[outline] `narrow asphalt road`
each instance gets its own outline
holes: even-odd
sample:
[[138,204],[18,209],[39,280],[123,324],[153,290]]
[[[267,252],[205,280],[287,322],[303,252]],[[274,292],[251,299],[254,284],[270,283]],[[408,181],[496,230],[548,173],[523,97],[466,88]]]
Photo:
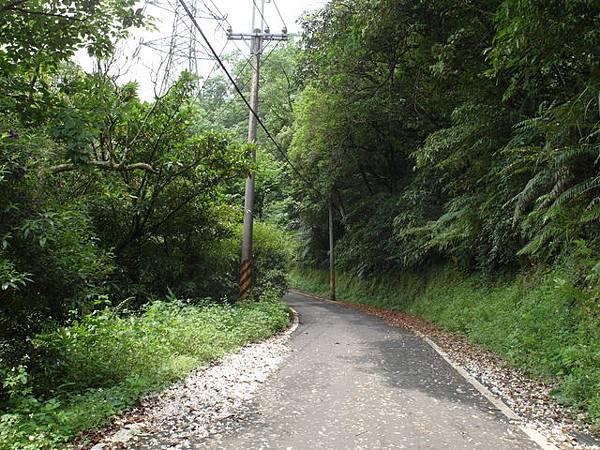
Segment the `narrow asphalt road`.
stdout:
[[293,292],[284,298],[300,315],[300,325],[291,340],[292,353],[283,366],[265,385],[251,406],[252,413],[232,432],[211,443],[210,448],[237,449],[390,449],[400,448],[421,449],[531,449],[539,448],[468,383],[429,346],[410,332],[390,326],[379,319],[336,304],[319,301]]

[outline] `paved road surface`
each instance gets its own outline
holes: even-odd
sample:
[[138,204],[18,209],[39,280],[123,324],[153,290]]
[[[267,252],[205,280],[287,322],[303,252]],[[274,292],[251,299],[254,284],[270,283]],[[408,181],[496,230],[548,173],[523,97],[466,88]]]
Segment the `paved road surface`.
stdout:
[[284,365],[266,384],[252,406],[253,414],[235,431],[210,447],[228,449],[400,449],[533,449],[538,447],[513,425],[424,342],[408,332],[388,325],[379,319],[335,304],[314,300],[298,294],[287,294],[286,301],[300,314],[300,324],[291,341],[293,352]]

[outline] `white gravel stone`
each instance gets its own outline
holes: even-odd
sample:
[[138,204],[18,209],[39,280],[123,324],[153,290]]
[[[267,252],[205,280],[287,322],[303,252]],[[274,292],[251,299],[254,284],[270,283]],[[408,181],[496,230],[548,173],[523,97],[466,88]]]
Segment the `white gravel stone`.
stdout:
[[242,410],[241,406],[252,398],[257,390],[280,365],[289,354],[288,340],[291,330],[260,343],[245,346],[236,353],[227,355],[216,362],[193,373],[185,379],[160,393],[154,394],[143,399],[140,406],[127,415],[118,420],[119,431],[107,432],[91,450],[133,449],[167,449],[171,450],[191,448],[191,442],[195,443],[211,435],[218,434],[225,430],[229,424],[236,420],[236,414]]

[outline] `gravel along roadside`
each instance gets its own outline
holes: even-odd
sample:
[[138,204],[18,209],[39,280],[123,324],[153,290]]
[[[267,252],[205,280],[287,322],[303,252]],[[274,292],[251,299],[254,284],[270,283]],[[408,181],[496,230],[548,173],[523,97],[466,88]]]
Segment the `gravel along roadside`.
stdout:
[[[405,328],[422,337],[456,367],[461,368],[489,391],[509,408],[531,431],[539,433],[547,441],[562,450],[579,449],[600,449],[600,439],[583,420],[583,416],[572,412],[569,408],[559,404],[550,394],[554,386],[528,377],[518,369],[511,367],[502,359],[470,343],[463,337],[447,331],[423,319],[400,312],[394,312],[371,306],[341,301],[335,303],[379,317],[392,325]],[[331,300],[298,290],[296,291],[327,302]]]
[[[245,419],[243,406],[249,402],[268,378],[280,367],[290,351],[287,341],[299,322],[296,313],[293,326],[286,332],[261,343],[249,345],[209,366],[200,369],[183,381],[161,393],[150,396],[143,400],[140,406],[116,421],[111,429],[99,434],[93,450],[136,449],[181,449],[196,448],[191,444],[216,440]],[[444,330],[422,319],[403,313],[388,311],[375,307],[344,302],[333,302],[381,318],[392,325],[405,328],[420,336],[453,365],[463,376],[472,377],[486,388],[499,401],[503,402],[518,421],[534,433],[538,433],[553,446],[562,450],[600,448],[599,442],[593,435],[589,426],[567,408],[557,403],[550,395],[553,386],[529,378],[518,370],[509,366],[502,359],[471,344],[464,338]]]
[[281,364],[289,354],[289,347],[285,344],[298,326],[298,314],[293,310],[293,323],[286,331],[263,342],[247,345],[235,353],[227,355],[210,365],[200,369],[165,391],[151,395],[142,400],[141,405],[116,420],[112,426],[97,435],[92,450],[139,449],[193,449],[192,442],[198,442],[210,436],[217,436],[235,424],[228,419],[244,420],[238,415],[242,405],[252,398],[260,387]]

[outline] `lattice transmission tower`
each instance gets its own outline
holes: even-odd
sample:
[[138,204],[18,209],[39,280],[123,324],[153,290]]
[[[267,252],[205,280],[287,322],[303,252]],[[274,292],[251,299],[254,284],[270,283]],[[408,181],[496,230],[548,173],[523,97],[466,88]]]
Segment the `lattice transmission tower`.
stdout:
[[[186,70],[192,74],[202,78],[200,62],[215,59],[209,50],[204,44],[180,3],[175,0],[157,0],[151,3],[154,8],[164,12],[165,16],[172,16],[169,35],[143,42],[143,45],[161,54],[161,61],[159,65],[154,71],[155,91],[157,95],[164,93],[177,79],[182,71]],[[216,5],[210,0],[190,0],[189,7],[194,17],[198,20],[209,20],[216,21],[216,28],[225,29],[223,22],[227,22],[227,18],[221,14]]]

